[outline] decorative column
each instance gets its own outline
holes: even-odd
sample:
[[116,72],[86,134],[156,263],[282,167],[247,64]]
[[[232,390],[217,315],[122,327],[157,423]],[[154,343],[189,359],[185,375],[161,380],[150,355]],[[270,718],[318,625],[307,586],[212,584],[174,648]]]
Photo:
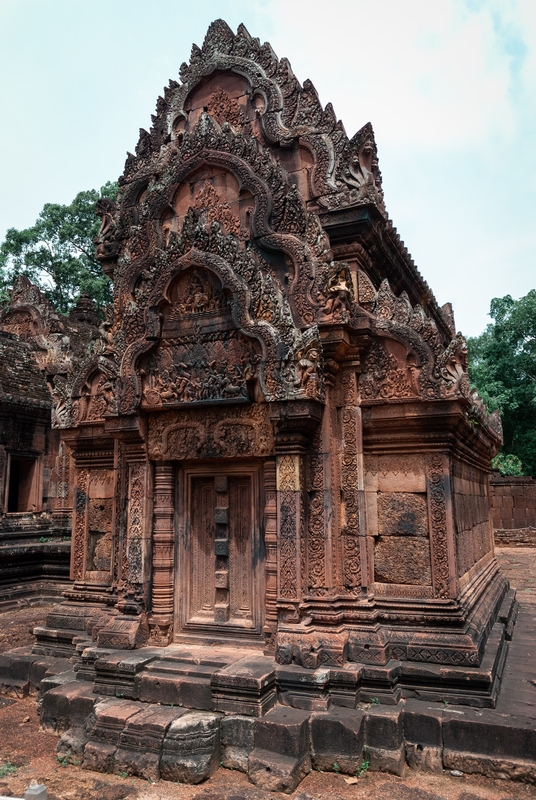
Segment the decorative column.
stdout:
[[266,552],[265,567],[266,591],[266,612],[264,629],[265,639],[265,653],[270,655],[275,652],[277,623],[278,572],[277,565],[277,503],[276,480],[276,460],[266,460],[264,464],[264,523],[265,527],[264,532],[265,548]]
[[355,367],[342,369],[339,377],[342,397],[342,436],[343,440],[341,459],[342,535],[343,590],[345,594],[359,596],[362,589],[368,586],[365,520],[364,481],[364,472],[362,438],[361,410],[358,406],[357,379]]
[[303,468],[300,455],[277,455],[276,471],[277,501],[279,540],[279,555],[278,586],[280,617],[283,616],[286,622],[298,622],[297,607],[301,599],[302,589],[301,563],[302,559],[301,547],[302,521],[304,517],[302,491]]
[[149,622],[151,644],[166,645],[171,642],[173,634],[174,598],[174,509],[175,471],[173,464],[162,462],[155,465],[154,492],[152,566],[152,612]]
[[145,643],[148,637],[148,631],[146,611],[148,576],[147,503],[149,494],[148,475],[148,465],[146,461],[136,460],[144,453],[139,446],[135,445],[125,452],[128,474],[128,492],[125,531],[122,547],[121,577],[118,587],[119,598],[116,607],[120,613],[98,632],[98,645],[123,649],[133,649]]
[[428,510],[430,529],[430,540],[434,596],[441,598],[456,598],[458,590],[457,569],[454,536],[454,531],[448,455],[440,453],[429,453],[427,457],[427,490]]

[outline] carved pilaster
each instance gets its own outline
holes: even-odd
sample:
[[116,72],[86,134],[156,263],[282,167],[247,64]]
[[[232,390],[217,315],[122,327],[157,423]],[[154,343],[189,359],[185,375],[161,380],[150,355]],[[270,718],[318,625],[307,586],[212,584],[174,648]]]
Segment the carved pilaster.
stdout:
[[71,579],[79,581],[83,579],[85,564],[85,559],[88,499],[89,477],[89,470],[83,468],[79,468],[76,473],[76,480],[73,515],[73,525],[71,559]]
[[276,464],[274,460],[267,460],[264,465],[264,515],[265,551],[266,555],[265,568],[266,590],[266,613],[264,629],[265,639],[265,654],[272,654],[275,650],[275,634],[277,627],[277,522]]
[[342,524],[341,528],[344,593],[359,595],[362,586],[368,586],[364,512],[364,472],[360,409],[357,404],[357,390],[355,369],[346,369],[341,371],[339,378],[341,388],[342,412],[342,431],[343,445],[341,461]]
[[432,453],[427,456],[427,487],[428,509],[430,529],[430,542],[432,562],[432,573],[434,596],[444,598],[455,598],[457,594],[456,566],[454,548],[454,536],[450,490],[449,467],[448,457],[440,453]]
[[152,643],[165,646],[171,642],[173,632],[174,590],[174,504],[175,472],[173,464],[164,462],[155,465],[154,491],[152,568],[153,566],[152,597],[152,614],[149,622]]
[[147,463],[133,460],[128,466],[128,494],[126,527],[123,548],[122,578],[119,587],[119,599],[116,607],[120,613],[98,632],[98,642],[100,646],[116,647],[120,649],[132,649],[141,645],[147,640],[148,634],[145,610],[146,599],[144,590],[147,583],[147,543],[145,538],[148,486]]
[[301,457],[297,455],[278,455],[276,473],[278,508],[279,552],[279,607],[287,610],[284,614],[288,621],[297,621],[296,613],[291,609],[298,604],[301,596],[301,548],[300,535],[303,516],[302,509],[302,484],[301,480],[302,472]]

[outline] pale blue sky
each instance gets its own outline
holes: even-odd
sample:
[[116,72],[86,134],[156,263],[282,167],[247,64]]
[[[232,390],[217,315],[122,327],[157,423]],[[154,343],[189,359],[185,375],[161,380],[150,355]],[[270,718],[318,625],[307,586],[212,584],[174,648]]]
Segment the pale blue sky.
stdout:
[[1,158],[0,240],[7,228],[31,226],[45,202],[69,203],[78,191],[98,187],[122,173],[126,151],[134,149],[140,127],[148,128],[158,95],[188,57],[193,41],[201,45],[208,23],[222,16],[234,30],[243,21],[252,35],[270,41],[277,54],[289,58],[298,80],[312,79],[324,104],[331,101],[349,136],[370,119],[375,129],[388,212],[439,302],[453,302],[458,328],[468,335],[478,334],[487,324],[490,298],[510,293],[517,298],[536,286],[536,0],[275,0],[239,2],[235,0],[0,0],[0,46]]

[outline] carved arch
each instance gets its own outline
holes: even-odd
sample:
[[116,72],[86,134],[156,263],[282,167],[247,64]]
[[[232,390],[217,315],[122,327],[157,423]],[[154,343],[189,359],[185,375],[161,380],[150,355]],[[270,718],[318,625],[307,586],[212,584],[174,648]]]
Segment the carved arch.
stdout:
[[208,270],[218,277],[224,288],[230,290],[233,296],[232,317],[237,329],[247,337],[257,340],[262,348],[262,359],[259,371],[259,383],[267,400],[271,400],[275,387],[276,377],[274,373],[280,338],[276,329],[266,321],[253,320],[249,312],[251,298],[249,289],[245,283],[224,260],[218,255],[193,249],[175,261],[170,270],[160,276],[148,299],[146,318],[146,334],[143,340],[135,342],[128,347],[123,358],[120,371],[122,388],[120,403],[120,413],[132,413],[139,405],[141,393],[141,384],[136,369],[136,365],[140,358],[151,350],[160,339],[159,310],[163,303],[170,303],[169,288],[181,272],[192,267],[200,267]]

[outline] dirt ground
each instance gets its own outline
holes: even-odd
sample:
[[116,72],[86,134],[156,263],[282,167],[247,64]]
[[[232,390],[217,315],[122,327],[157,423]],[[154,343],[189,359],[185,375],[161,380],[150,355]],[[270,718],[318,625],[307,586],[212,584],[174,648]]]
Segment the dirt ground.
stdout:
[[[265,791],[255,788],[242,773],[221,769],[209,780],[200,786],[194,786],[164,782],[152,783],[135,778],[101,774],[83,770],[75,765],[64,765],[56,756],[57,736],[40,731],[35,698],[31,697],[22,700],[0,699],[0,795],[21,797],[30,782],[45,783],[50,800],[159,800],[264,800],[289,796]],[[405,800],[523,800],[536,797],[536,787],[510,781],[493,780],[473,775],[454,776],[447,772],[442,775],[429,775],[409,770],[403,778],[377,773],[365,772],[352,786],[346,783],[345,776],[322,772],[312,772],[290,796],[295,800]],[[536,548],[502,548],[496,552],[506,575],[517,589],[522,602],[536,603]],[[44,621],[48,606],[35,606],[0,614],[0,651],[32,643],[31,629]]]

